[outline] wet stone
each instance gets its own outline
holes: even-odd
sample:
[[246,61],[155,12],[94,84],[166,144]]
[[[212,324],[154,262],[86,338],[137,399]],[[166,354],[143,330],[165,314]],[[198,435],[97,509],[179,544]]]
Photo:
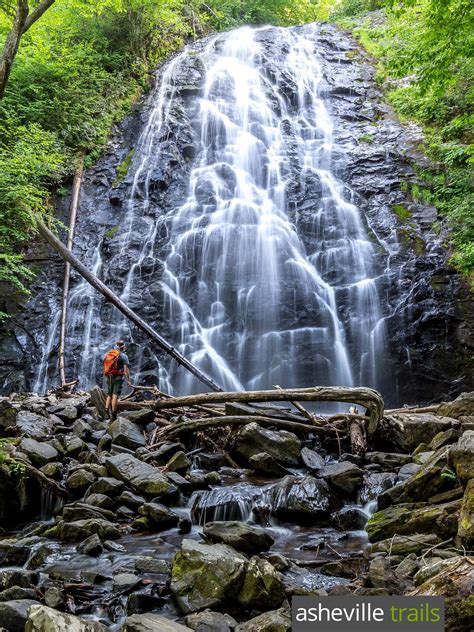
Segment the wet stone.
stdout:
[[28,618],[28,609],[32,606],[37,604],[37,601],[29,599],[20,599],[18,600],[11,600],[6,602],[0,603],[0,626],[5,628],[10,632],[24,632],[26,623]]
[[301,451],[301,459],[307,468],[314,472],[318,472],[325,467],[325,461],[323,457],[313,450],[305,447]]
[[168,574],[170,571],[170,565],[167,561],[159,559],[152,557],[143,556],[135,559],[135,569],[139,572],[143,573],[160,574]]
[[354,494],[361,485],[363,480],[364,472],[353,463],[343,461],[337,463],[326,465],[319,473],[320,476],[342,491],[350,495]]
[[77,548],[78,552],[91,556],[96,557],[100,555],[103,551],[103,547],[100,539],[97,534],[93,534],[85,540],[79,544]]
[[113,588],[114,592],[130,591],[141,583],[141,580],[138,576],[131,573],[124,573],[126,572],[114,575],[113,584]]
[[93,483],[90,489],[90,493],[105,494],[111,496],[113,496],[121,493],[124,488],[124,483],[114,478],[103,477]]
[[128,617],[124,625],[122,632],[189,632],[190,628],[181,624],[156,614],[135,614]]
[[187,626],[196,632],[232,632],[237,626],[235,619],[228,614],[218,612],[214,612],[210,610],[204,610],[203,612],[195,613],[185,617],[185,622]]
[[234,549],[249,554],[254,554],[266,551],[271,547],[274,542],[272,536],[259,527],[252,526],[239,521],[220,522],[211,522],[206,524],[203,529],[203,535],[205,539],[215,542],[221,542],[230,546]]
[[57,450],[47,443],[42,443],[30,438],[21,440],[19,447],[20,451],[27,455],[33,465],[39,467],[43,466],[47,463],[54,461],[57,461],[59,455]]
[[127,448],[133,451],[141,447],[144,447],[146,443],[141,429],[129,420],[123,417],[118,417],[115,421],[111,423],[108,429],[108,432],[112,438],[113,444]]

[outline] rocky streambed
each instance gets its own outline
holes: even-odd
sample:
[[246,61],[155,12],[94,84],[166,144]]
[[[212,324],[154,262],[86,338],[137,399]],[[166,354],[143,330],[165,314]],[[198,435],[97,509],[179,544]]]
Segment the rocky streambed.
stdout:
[[258,415],[263,409],[256,406],[248,424],[233,430],[225,427],[180,436],[180,440],[157,440],[161,426],[185,419],[191,412],[174,417],[175,412],[156,414],[150,407],[122,413],[113,424],[100,419],[96,390],[66,399],[55,396],[12,396],[0,400],[0,472],[2,528],[0,543],[0,628],[10,631],[75,630],[82,632],[105,630],[197,630],[201,632],[267,632],[291,630],[290,602],[293,595],[347,595],[426,594],[447,596],[447,631],[470,630],[474,614],[474,560],[470,555],[474,541],[474,394],[467,394],[424,413],[403,411],[385,415],[364,456],[353,455],[344,433],[300,433],[258,425]]

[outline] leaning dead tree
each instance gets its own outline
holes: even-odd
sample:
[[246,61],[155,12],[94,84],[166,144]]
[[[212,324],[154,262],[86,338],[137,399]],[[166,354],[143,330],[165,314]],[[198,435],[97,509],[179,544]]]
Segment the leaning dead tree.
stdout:
[[181,365],[193,374],[199,380],[215,391],[223,390],[209,377],[180,353],[171,345],[147,323],[130,308],[109,288],[97,277],[87,269],[85,265],[51,232],[41,219],[37,218],[36,225],[39,233],[62,258],[66,261],[93,287],[98,291],[142,331],[156,344]]
[[[61,306],[60,333],[58,354],[60,381],[63,389],[67,388],[65,369],[65,344],[67,324],[67,308],[69,292],[70,276],[70,270],[71,266],[68,260],[65,264]],[[69,226],[67,242],[67,249],[72,250],[76,221],[78,204],[84,164],[84,155],[79,156],[73,182],[69,216]]]

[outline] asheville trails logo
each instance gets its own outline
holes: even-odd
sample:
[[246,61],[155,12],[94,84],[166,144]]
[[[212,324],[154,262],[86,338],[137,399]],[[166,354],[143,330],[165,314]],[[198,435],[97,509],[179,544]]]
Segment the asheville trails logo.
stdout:
[[294,597],[292,601],[292,632],[444,632],[444,599],[440,597],[417,597],[378,596],[374,597]]

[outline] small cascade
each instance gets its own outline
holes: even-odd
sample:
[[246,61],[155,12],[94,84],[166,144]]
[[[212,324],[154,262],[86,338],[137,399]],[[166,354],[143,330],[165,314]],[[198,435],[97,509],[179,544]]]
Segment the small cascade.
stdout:
[[208,491],[196,492],[191,496],[188,505],[191,511],[191,515],[194,523],[200,525],[215,521],[228,521],[235,520],[246,522],[252,520],[253,514],[253,509],[260,503],[265,489],[247,484],[238,484],[233,486],[214,488]]

